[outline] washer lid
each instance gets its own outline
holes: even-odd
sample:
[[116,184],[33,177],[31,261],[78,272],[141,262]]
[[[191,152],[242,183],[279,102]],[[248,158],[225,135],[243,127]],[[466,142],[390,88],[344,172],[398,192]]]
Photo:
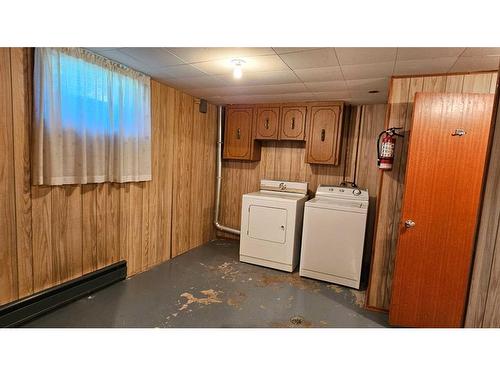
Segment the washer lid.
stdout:
[[355,188],[344,187],[340,186],[326,185],[319,185],[316,191],[316,197],[320,197],[342,199],[368,201],[369,199],[368,191]]
[[307,182],[294,182],[290,181],[270,180],[261,180],[260,185],[260,191],[278,191],[283,192],[296,193],[304,195],[307,194],[308,184]]

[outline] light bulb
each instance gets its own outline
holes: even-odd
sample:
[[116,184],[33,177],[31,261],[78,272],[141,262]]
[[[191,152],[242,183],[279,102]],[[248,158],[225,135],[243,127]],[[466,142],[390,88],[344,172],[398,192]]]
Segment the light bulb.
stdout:
[[234,59],[230,62],[234,65],[233,72],[233,78],[236,79],[240,79],[242,76],[242,66],[245,61],[240,59]]
[[234,68],[233,73],[233,77],[236,79],[240,79],[242,76],[242,69],[240,64],[237,64]]

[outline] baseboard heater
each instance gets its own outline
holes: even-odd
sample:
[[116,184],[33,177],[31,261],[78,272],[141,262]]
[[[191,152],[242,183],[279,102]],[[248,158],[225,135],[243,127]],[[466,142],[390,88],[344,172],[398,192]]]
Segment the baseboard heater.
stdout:
[[30,296],[10,303],[0,307],[0,328],[7,327],[15,327],[68,303],[117,282],[125,279],[127,274],[127,266],[126,261],[121,261],[111,265],[56,286],[42,291]]

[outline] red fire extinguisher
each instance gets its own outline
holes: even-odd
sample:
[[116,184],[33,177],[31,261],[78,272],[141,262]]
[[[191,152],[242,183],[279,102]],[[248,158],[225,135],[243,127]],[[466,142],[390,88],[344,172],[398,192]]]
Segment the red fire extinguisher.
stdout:
[[396,140],[395,136],[404,137],[396,132],[396,131],[404,128],[394,128],[394,127],[383,131],[380,133],[377,142],[377,164],[379,169],[386,170],[391,170],[393,165],[395,146]]

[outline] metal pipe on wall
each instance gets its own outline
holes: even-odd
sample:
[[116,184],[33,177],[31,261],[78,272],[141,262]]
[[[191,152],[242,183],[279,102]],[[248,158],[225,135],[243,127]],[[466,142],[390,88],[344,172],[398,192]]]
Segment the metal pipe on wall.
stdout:
[[214,224],[217,230],[225,232],[236,235],[240,235],[240,230],[239,230],[225,226],[220,223],[219,224],[220,203],[221,190],[222,176],[222,117],[223,106],[217,106],[218,113],[218,117],[217,140],[216,171],[216,196],[215,207]]

